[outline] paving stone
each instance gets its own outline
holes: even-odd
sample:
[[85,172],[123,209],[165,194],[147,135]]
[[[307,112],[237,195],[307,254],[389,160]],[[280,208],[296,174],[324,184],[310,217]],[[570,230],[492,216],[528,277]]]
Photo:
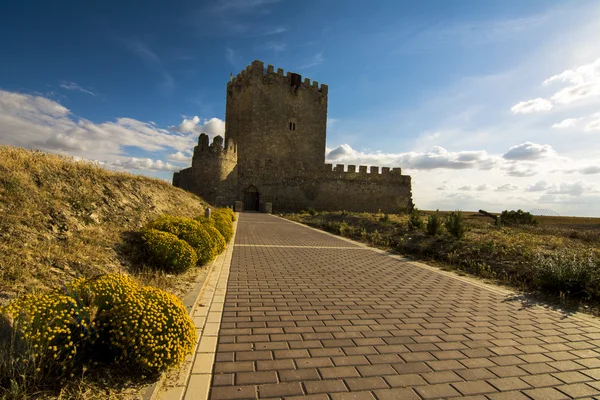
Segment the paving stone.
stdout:
[[472,369],[458,370],[455,372],[466,381],[475,380],[482,380],[497,377],[492,372],[487,369],[483,368],[476,368]]
[[387,388],[389,387],[385,381],[382,377],[370,377],[366,378],[349,378],[345,379],[346,385],[349,387],[351,391],[371,390],[378,389]]
[[437,399],[441,398],[458,396],[461,394],[448,384],[437,384],[439,385],[434,385],[420,386],[413,388],[423,399]]
[[242,399],[256,399],[256,386],[230,386],[228,387],[211,387],[210,398],[212,400],[219,400]]
[[402,375],[397,375],[385,376],[384,379],[390,386],[394,388],[401,387],[414,386],[418,386],[428,384],[420,375],[416,374],[404,374]]
[[467,382],[456,382],[452,384],[462,395],[471,395],[484,394],[496,392],[496,389],[488,383],[484,381],[471,381]]
[[308,394],[323,393],[327,393],[344,392],[348,391],[347,387],[342,380],[323,380],[321,381],[310,381],[304,383],[306,390]]
[[600,394],[600,390],[599,390],[588,385],[583,383],[572,383],[574,384],[562,385],[555,388],[571,397],[576,398],[587,396],[594,396]]
[[291,370],[279,370],[279,378],[281,382],[303,381],[312,380],[319,380],[320,377],[316,369],[303,368],[305,369]]
[[522,380],[516,377],[505,378],[489,379],[486,381],[500,391],[508,391],[526,389],[532,388],[529,384]]
[[463,379],[453,371],[440,371],[438,372],[430,372],[422,374],[422,376],[427,382],[431,384],[435,384],[455,382],[462,381]]
[[568,399],[569,397],[564,394],[556,389],[549,387],[545,388],[531,389],[523,392],[533,400],[557,400]]
[[343,367],[320,368],[319,371],[323,379],[331,379],[342,378],[355,377],[359,377],[360,375],[356,368],[352,366],[346,366]]
[[375,390],[374,392],[378,400],[400,400],[398,399],[407,400],[420,400],[419,396],[411,389],[402,389],[397,388],[393,389],[385,389]]
[[335,393],[331,394],[331,396],[332,400],[375,400],[375,398],[372,393],[367,391],[368,392],[361,392],[339,393]]
[[304,393],[302,387],[300,383],[277,383],[275,384],[260,385],[258,388],[258,392],[260,397],[277,397],[290,396],[301,395]]

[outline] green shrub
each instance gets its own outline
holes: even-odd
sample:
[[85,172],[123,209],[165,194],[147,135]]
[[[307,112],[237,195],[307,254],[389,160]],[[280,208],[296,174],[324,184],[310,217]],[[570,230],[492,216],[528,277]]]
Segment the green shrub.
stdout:
[[307,213],[312,216],[316,215],[317,213],[313,207],[310,207],[307,209]]
[[154,229],[145,229],[142,234],[142,240],[144,244],[145,250],[148,255],[150,264],[167,272],[176,273],[182,273],[197,264],[198,259],[196,251],[185,241],[180,239],[174,234]]
[[408,225],[409,230],[418,230],[423,228],[424,224],[424,222],[420,215],[419,211],[416,207],[410,212],[409,216]]
[[547,255],[536,254],[535,260],[531,267],[532,271],[534,289],[563,297],[582,297],[594,300],[600,298],[600,260],[590,255],[584,255],[566,250],[558,250],[551,254]]
[[379,221],[382,222],[388,222],[389,220],[389,216],[387,213],[385,214],[379,218]]
[[141,374],[156,374],[182,363],[186,355],[192,353],[196,340],[196,333],[194,325],[181,301],[175,296],[157,288],[149,287],[141,287],[130,277],[120,274],[108,274],[95,279],[77,279],[70,284],[68,290],[90,309],[97,309],[93,322],[99,335],[93,359],[118,364],[123,367],[127,367]]
[[383,235],[377,230],[375,230],[372,234],[371,232],[370,239],[371,243],[375,246],[380,245],[386,245],[387,241]]
[[354,228],[349,225],[346,221],[342,221],[339,225],[339,234],[342,236],[352,236],[353,232],[354,232]]
[[454,236],[458,239],[462,239],[464,236],[466,228],[464,221],[463,214],[459,211],[455,211],[448,215],[445,220],[444,224],[448,232]]
[[233,237],[233,223],[227,215],[222,212],[215,212],[211,214],[211,220],[216,229],[221,233],[227,243]]
[[205,229],[202,224],[195,220],[190,218],[179,217],[164,215],[155,220],[147,225],[147,228],[155,229],[173,234],[190,245],[196,253],[198,259],[198,263],[204,264],[210,261],[219,253],[213,246],[217,244],[211,243],[210,235]]
[[500,219],[502,224],[507,225],[537,225],[537,221],[532,214],[528,212],[524,212],[524,211],[520,209],[516,211],[512,210],[511,211],[505,210],[501,212]]
[[434,235],[438,235],[441,233],[442,229],[442,221],[440,216],[439,215],[439,209],[438,211],[437,209],[435,213],[428,216],[427,231],[428,234],[434,236]]

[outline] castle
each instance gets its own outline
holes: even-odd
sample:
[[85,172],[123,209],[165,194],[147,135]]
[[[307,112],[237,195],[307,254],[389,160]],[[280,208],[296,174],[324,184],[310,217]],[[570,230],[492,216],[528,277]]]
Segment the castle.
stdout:
[[297,211],[311,207],[316,210],[338,210],[395,213],[413,208],[410,176],[402,175],[401,168],[375,167],[348,165],[346,170],[342,164],[334,166],[325,163],[328,86],[308,79],[302,80],[301,75],[289,72],[284,75],[282,68],[275,71],[271,64],[265,70],[263,62],[255,61],[227,84],[226,119],[225,140],[217,135],[210,145],[208,135],[202,133],[194,150],[191,167],[174,173],[173,185],[194,193],[216,206],[243,206],[243,210],[280,211]]

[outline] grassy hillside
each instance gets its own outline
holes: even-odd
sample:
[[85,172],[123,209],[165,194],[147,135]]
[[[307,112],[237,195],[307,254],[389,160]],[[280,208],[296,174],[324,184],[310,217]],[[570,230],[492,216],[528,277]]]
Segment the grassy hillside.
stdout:
[[202,199],[160,180],[124,173],[111,172],[89,163],[77,162],[70,158],[0,145],[0,305],[19,294],[59,287],[75,277],[96,275],[105,272],[127,272],[143,283],[150,283],[178,294],[185,291],[186,283],[198,270],[177,277],[151,272],[136,261],[127,244],[132,234],[148,221],[164,213],[189,217],[202,214],[207,205]]

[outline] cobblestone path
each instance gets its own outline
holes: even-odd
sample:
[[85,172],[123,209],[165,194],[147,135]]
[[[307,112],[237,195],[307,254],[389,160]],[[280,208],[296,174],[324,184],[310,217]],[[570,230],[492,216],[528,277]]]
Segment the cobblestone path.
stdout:
[[474,398],[489,399],[556,399],[600,396],[600,324],[532,306],[526,306],[514,296],[459,277],[453,277],[269,215],[245,213],[240,215],[218,343],[210,396],[212,400],[270,398],[325,400]]

